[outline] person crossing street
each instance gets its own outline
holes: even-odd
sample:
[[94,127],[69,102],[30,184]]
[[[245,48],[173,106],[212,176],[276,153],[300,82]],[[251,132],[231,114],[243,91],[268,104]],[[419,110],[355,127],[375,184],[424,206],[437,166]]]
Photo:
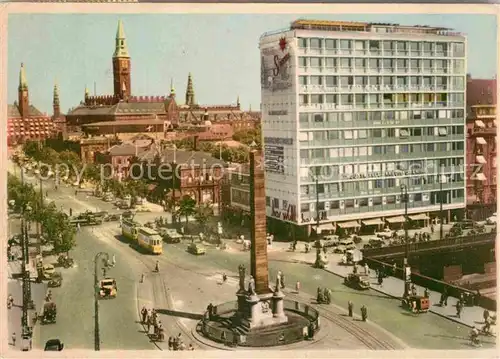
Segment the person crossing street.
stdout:
[[361,307],[361,311],[362,321],[366,321],[367,319],[367,309],[364,305]]
[[348,312],[349,317],[353,317],[353,305],[352,301],[348,301]]

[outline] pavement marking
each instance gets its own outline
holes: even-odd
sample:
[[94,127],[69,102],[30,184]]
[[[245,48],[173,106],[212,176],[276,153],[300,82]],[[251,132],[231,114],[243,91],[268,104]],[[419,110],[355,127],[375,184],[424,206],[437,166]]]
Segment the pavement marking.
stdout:
[[320,275],[314,275],[312,278],[315,280],[322,280],[322,276]]

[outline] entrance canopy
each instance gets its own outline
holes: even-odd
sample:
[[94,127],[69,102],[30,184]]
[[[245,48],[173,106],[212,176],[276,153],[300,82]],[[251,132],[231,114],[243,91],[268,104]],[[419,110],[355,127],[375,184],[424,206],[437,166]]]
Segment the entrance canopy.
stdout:
[[323,223],[325,224],[321,224],[318,226],[314,226],[313,228],[317,233],[321,233],[323,230],[327,231],[331,231],[335,230],[333,223]]
[[426,214],[422,213],[421,214],[411,215],[410,214],[409,218],[414,221],[423,220],[428,220],[429,218]]
[[362,223],[366,226],[377,225],[381,225],[385,223],[379,218],[375,218],[377,219],[362,220]]
[[358,222],[354,221],[350,221],[348,222],[338,223],[338,225],[339,227],[344,229],[347,228],[353,228],[360,227],[360,224]]
[[403,216],[396,216],[394,217],[390,217],[386,218],[386,221],[390,223],[402,223],[406,221],[405,217]]

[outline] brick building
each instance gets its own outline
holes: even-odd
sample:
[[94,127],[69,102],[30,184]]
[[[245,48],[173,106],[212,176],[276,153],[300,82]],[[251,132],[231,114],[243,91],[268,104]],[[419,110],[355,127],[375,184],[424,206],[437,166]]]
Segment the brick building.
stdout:
[[47,138],[53,137],[57,132],[53,119],[49,116],[43,113],[30,103],[29,96],[29,91],[24,64],[21,64],[19,77],[18,100],[11,105],[8,105],[7,124],[7,138],[8,146],[11,147],[21,144],[29,140],[37,140],[41,141]]
[[167,132],[183,124],[201,124],[207,121],[230,123],[236,128],[252,128],[260,119],[260,112],[242,112],[238,98],[236,104],[211,106],[201,105],[196,102],[192,75],[189,73],[185,99],[185,104],[178,104],[175,90],[172,82],[169,96],[133,96],[132,91],[131,61],[124,30],[123,23],[119,20],[115,43],[115,50],[112,58],[114,93],[110,95],[96,96],[91,96],[86,88],[83,101],[66,115],[68,131],[72,132],[81,127],[84,132],[94,135],[106,135],[113,134],[120,137],[124,134],[135,134],[143,132],[153,132],[164,138]]
[[496,164],[497,140],[496,133],[497,129],[496,112],[497,95],[496,97],[497,79],[474,79],[468,74],[467,79],[467,163],[467,203],[470,215],[476,218],[487,216],[496,210]]

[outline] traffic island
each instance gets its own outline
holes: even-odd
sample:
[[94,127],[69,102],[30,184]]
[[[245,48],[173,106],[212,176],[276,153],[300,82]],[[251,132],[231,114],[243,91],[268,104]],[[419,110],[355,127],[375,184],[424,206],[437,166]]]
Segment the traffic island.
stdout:
[[248,321],[243,319],[239,310],[239,306],[237,301],[229,302],[211,307],[211,313],[205,313],[204,318],[198,325],[196,329],[197,333],[207,339],[216,343],[229,347],[268,347],[288,345],[310,339],[319,331],[319,327],[320,321],[318,312],[310,306],[301,302],[282,299],[283,308],[283,312],[287,319],[286,322],[251,327]]

